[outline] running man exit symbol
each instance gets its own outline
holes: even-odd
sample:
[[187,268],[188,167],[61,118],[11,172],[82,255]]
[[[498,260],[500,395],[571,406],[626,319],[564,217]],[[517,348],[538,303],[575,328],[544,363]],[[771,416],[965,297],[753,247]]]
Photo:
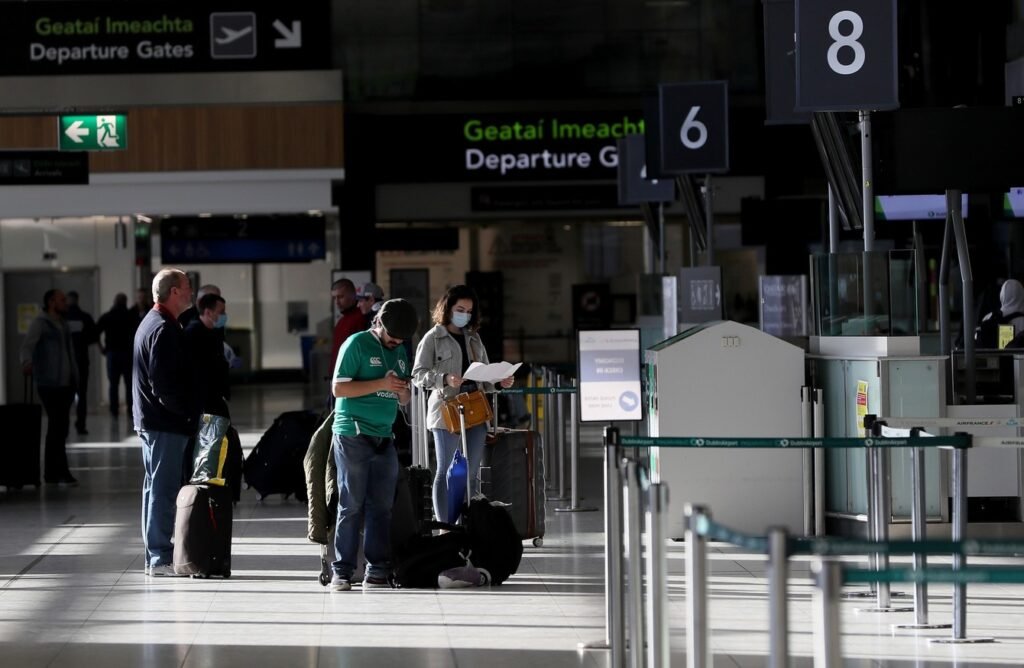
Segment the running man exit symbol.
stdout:
[[70,116],[60,116],[58,120],[58,146],[61,151],[91,151],[124,150],[127,146],[127,117],[123,113],[91,116],[82,115]]

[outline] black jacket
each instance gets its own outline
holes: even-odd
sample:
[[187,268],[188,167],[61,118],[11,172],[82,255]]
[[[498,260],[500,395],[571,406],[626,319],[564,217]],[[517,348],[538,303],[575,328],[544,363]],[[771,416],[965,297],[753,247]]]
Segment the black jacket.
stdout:
[[218,330],[207,328],[202,321],[195,319],[187,326],[184,333],[186,349],[193,372],[194,382],[199,391],[201,412],[230,418],[226,399],[229,397],[229,368],[224,353],[223,344]]
[[132,352],[135,333],[140,323],[136,311],[127,307],[121,307],[115,306],[101,316],[97,324],[98,333],[104,336],[104,347],[107,353],[119,354]]
[[184,333],[174,318],[154,308],[143,319],[136,333],[133,354],[133,416],[135,430],[174,432],[191,436],[196,433],[199,408],[197,397],[198,393],[185,348]]

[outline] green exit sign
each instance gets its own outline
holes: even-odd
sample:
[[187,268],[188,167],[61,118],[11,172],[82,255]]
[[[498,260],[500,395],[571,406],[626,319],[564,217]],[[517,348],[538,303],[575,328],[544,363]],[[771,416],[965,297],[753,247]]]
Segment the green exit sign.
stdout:
[[125,114],[109,114],[105,115],[86,115],[60,116],[58,125],[59,137],[59,149],[63,151],[93,151],[124,150],[127,146],[127,120]]

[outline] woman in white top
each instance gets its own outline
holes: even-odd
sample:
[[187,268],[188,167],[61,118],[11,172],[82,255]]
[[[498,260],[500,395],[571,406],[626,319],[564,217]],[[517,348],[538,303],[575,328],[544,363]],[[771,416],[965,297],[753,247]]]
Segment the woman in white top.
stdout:
[[[446,475],[447,469],[460,443],[461,435],[447,431],[442,414],[442,403],[460,393],[480,389],[486,392],[495,391],[491,383],[476,383],[462,379],[471,362],[489,363],[487,352],[477,331],[480,320],[477,295],[473,289],[465,285],[452,286],[438,301],[433,312],[434,326],[424,335],[417,348],[412,375],[413,382],[421,388],[432,390],[428,401],[427,426],[433,432],[437,465],[433,489],[433,504],[435,516],[439,521],[446,521],[448,516]],[[486,435],[487,424],[481,424],[467,430],[468,471],[473,495],[479,493],[479,471]],[[511,387],[514,381],[513,376],[499,381],[503,388]]]

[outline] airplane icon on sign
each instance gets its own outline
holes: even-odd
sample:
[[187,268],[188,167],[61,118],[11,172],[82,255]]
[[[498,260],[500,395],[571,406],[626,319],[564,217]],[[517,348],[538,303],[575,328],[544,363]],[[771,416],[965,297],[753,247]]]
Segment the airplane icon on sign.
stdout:
[[221,26],[222,36],[215,37],[216,44],[223,45],[229,44],[247,35],[253,31],[253,26],[248,26],[240,30],[233,30],[225,26]]

